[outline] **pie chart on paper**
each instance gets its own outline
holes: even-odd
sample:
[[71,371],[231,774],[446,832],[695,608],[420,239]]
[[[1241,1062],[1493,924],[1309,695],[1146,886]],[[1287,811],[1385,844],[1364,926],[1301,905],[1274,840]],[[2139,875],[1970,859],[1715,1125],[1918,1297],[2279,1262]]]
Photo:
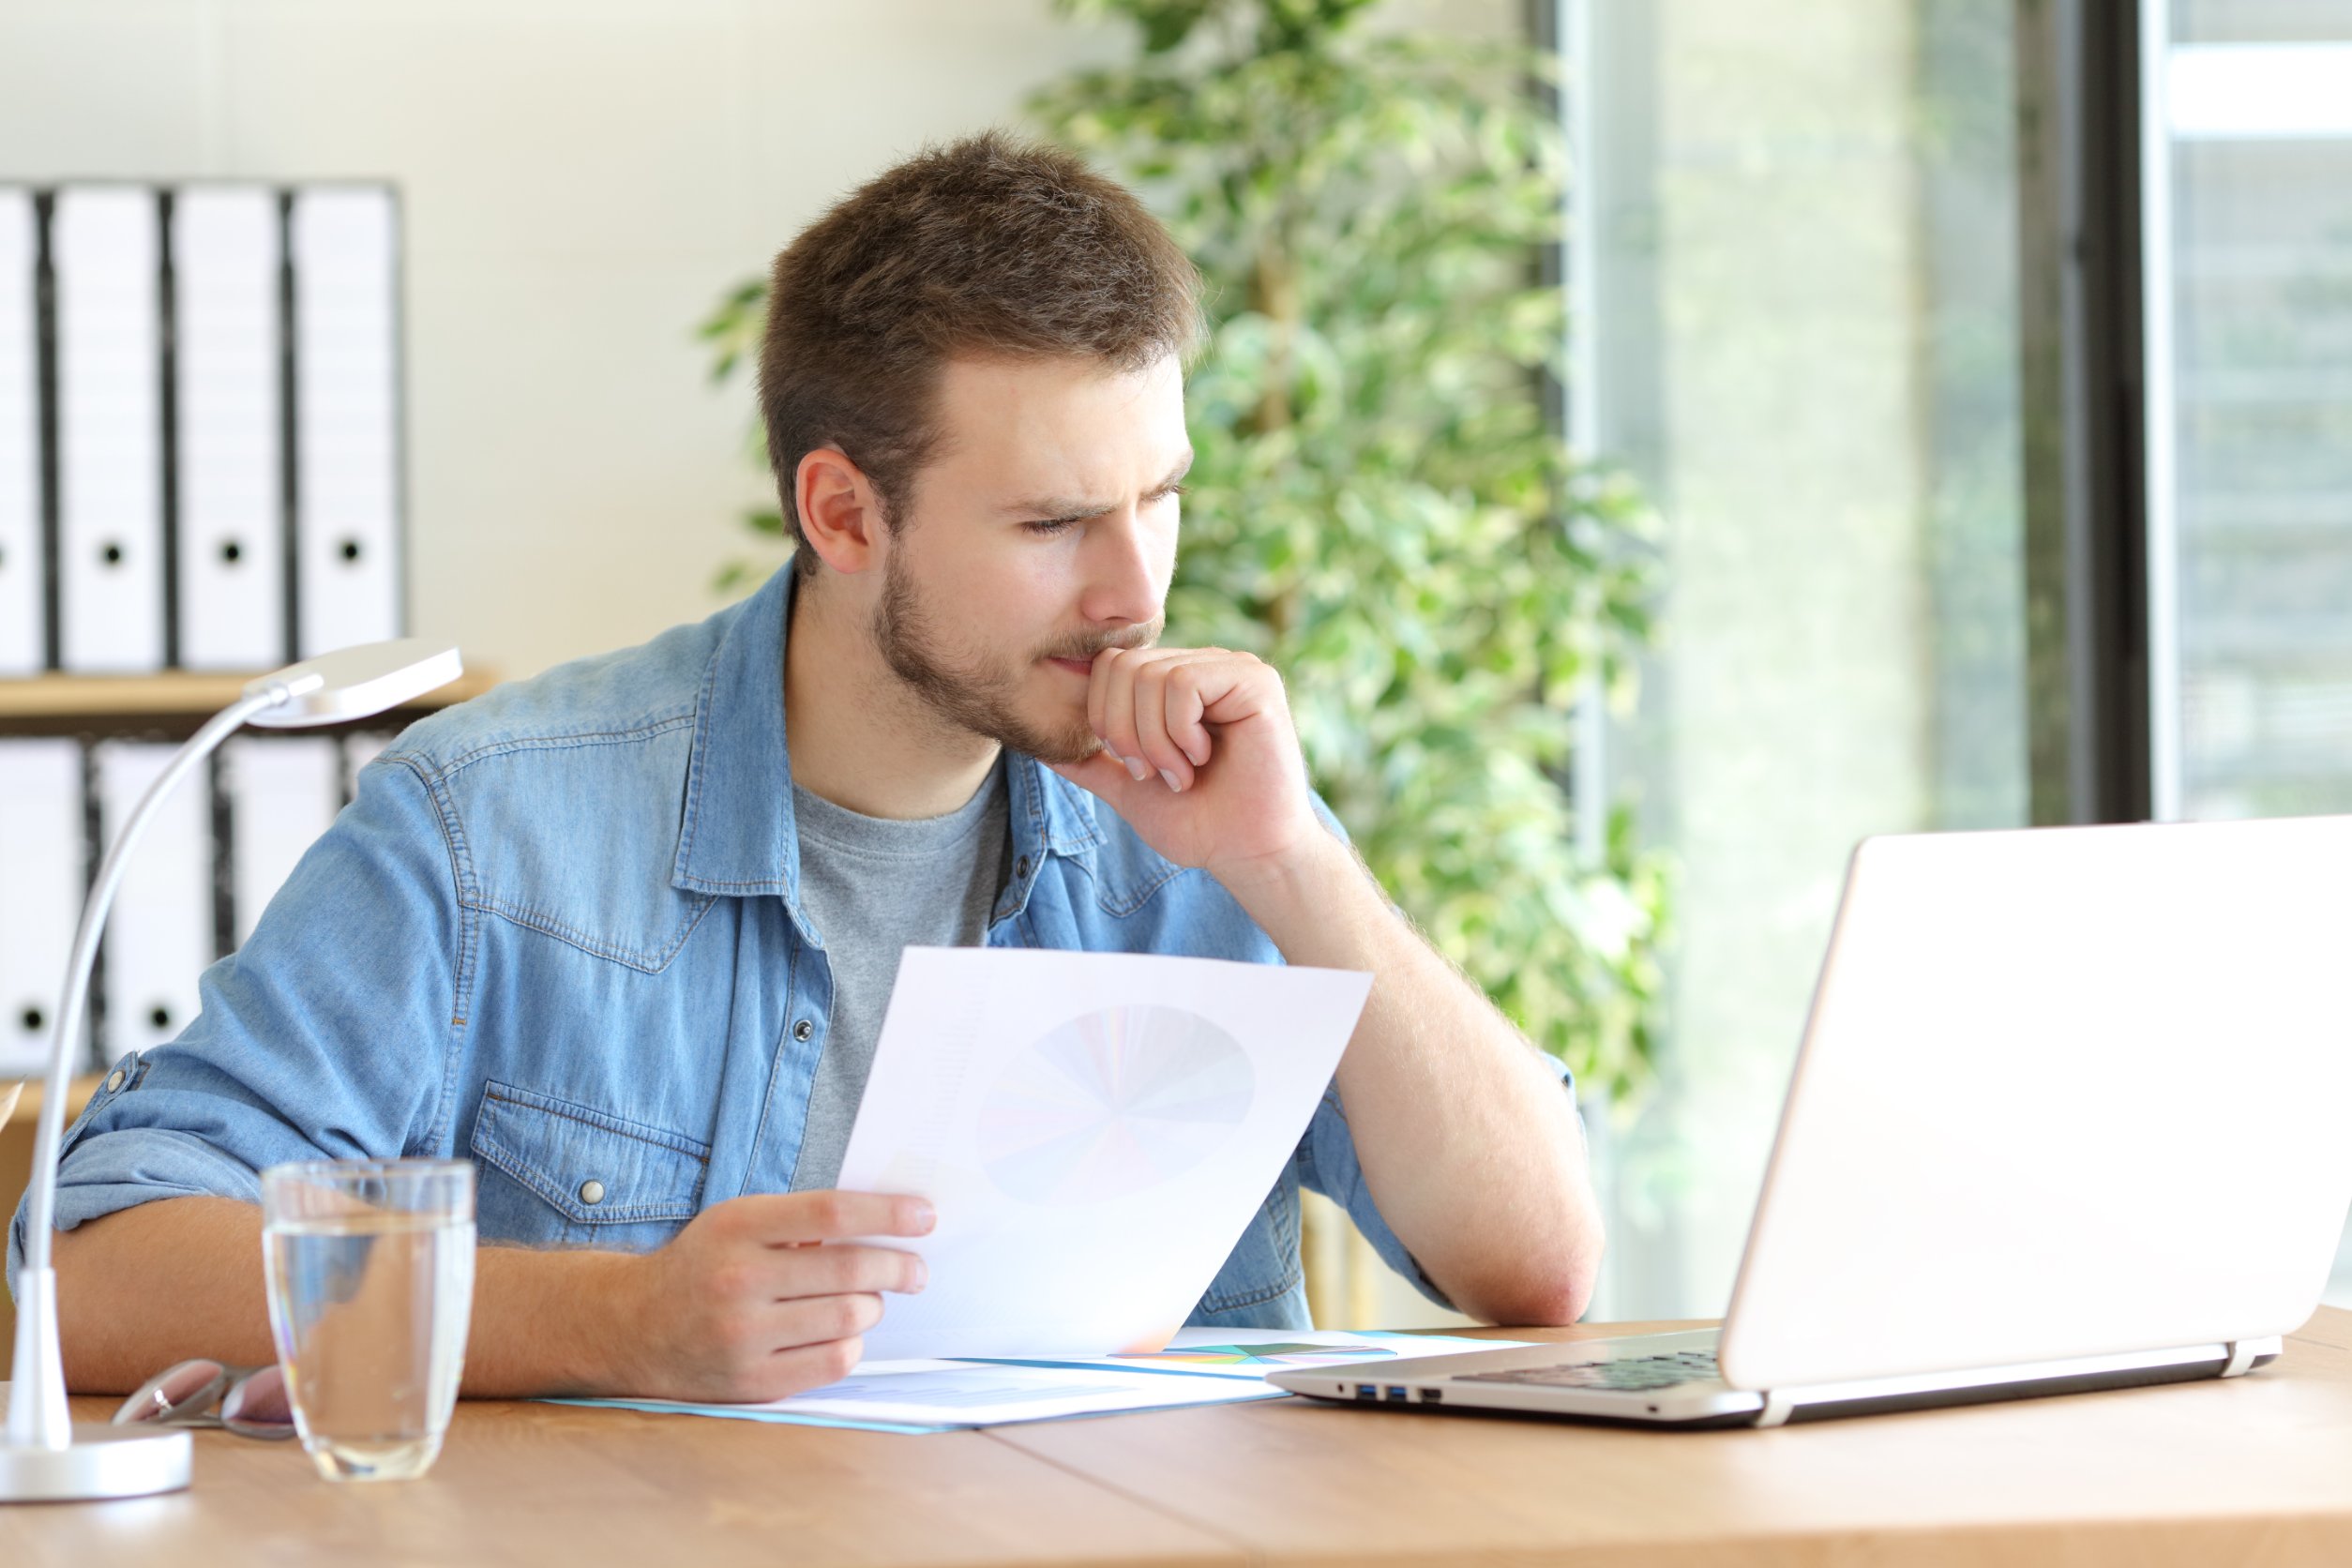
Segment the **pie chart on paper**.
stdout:
[[1255,1077],[1247,1054],[1229,1033],[1203,1017],[1182,1008],[1152,1003],[1106,1008],[1076,1018],[1016,1052],[984,1099],[977,1137],[982,1164],[998,1187],[1016,1199],[1041,1205],[1089,1204],[1135,1194],[1184,1173],[1210,1157],[1249,1113]]

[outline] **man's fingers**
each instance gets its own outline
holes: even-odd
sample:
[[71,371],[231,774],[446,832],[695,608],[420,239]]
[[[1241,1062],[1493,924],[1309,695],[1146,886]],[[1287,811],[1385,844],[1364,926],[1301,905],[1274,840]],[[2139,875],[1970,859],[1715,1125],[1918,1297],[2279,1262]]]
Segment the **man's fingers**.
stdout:
[[1146,650],[1107,650],[1096,657],[1088,695],[1089,722],[1098,739],[1130,776],[1143,781],[1162,773],[1174,776],[1182,789],[1191,787],[1195,771],[1207,765],[1214,748],[1212,726],[1239,722],[1282,705],[1279,678],[1255,656],[1216,648],[1157,648]]
[[761,1287],[772,1300],[887,1291],[905,1294],[918,1293],[927,1284],[927,1266],[920,1257],[893,1249],[835,1243],[817,1246],[770,1250],[757,1265],[765,1282]]
[[875,1293],[843,1293],[793,1299],[774,1304],[757,1318],[768,1354],[777,1354],[808,1346],[859,1338],[882,1321],[885,1312],[883,1299]]
[[1096,654],[1091,664],[1087,695],[1087,711],[1090,729],[1099,741],[1106,736],[1107,709],[1106,704],[1112,665],[1116,658],[1118,650],[1105,650]]
[[1175,673],[1224,651],[1178,648],[1140,650],[1109,649],[1097,657],[1089,692],[1089,721],[1098,739],[1132,777],[1139,783],[1172,775],[1178,788],[1190,787],[1194,768],[1204,763],[1208,754],[1205,729],[1192,745],[1169,732],[1168,693]]
[[1167,728],[1170,737],[1195,766],[1205,766],[1213,752],[1213,741],[1204,720],[1205,705],[1197,680],[1178,675],[1169,679],[1166,701]]
[[1094,659],[1090,688],[1090,718],[1097,737],[1138,781],[1150,777],[1150,767],[1142,756],[1134,723],[1135,677],[1138,654],[1117,648],[1105,650]]
[[847,1378],[863,1356],[863,1338],[853,1336],[826,1341],[807,1343],[777,1350],[764,1358],[750,1376],[741,1380],[747,1386],[731,1390],[728,1398],[759,1402],[775,1400],[821,1388]]
[[769,1246],[790,1246],[864,1236],[920,1236],[928,1234],[935,1225],[935,1213],[927,1200],[911,1196],[828,1191],[749,1196],[727,1200],[707,1213],[714,1214],[726,1211],[728,1230],[737,1239]]
[[1193,782],[1193,763],[1168,733],[1168,704],[1170,672],[1182,667],[1173,659],[1162,659],[1147,662],[1134,672],[1133,718],[1140,755],[1168,789],[1180,792]]
[[[1176,651],[1149,673],[1158,688],[1153,712],[1168,744],[1193,768],[1205,766],[1214,751],[1214,742],[1205,721],[1210,701],[1236,685],[1236,675],[1225,666],[1239,656],[1213,649]],[[1189,780],[1189,774],[1181,767],[1174,769]]]

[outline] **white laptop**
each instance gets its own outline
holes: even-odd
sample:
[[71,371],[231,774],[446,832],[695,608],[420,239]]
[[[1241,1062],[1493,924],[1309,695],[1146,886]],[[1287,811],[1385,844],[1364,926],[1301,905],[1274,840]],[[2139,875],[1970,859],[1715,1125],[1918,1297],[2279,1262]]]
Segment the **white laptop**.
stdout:
[[2352,816],[2204,824],[2132,825],[1875,837],[1856,851],[1723,1329],[1278,1372],[1270,1380],[1295,1393],[1350,1403],[1515,1412],[1682,1427],[1745,1425],[2241,1374],[2270,1360],[2319,1303],[2352,1195],[2352,1013],[2342,980],[2352,947]]

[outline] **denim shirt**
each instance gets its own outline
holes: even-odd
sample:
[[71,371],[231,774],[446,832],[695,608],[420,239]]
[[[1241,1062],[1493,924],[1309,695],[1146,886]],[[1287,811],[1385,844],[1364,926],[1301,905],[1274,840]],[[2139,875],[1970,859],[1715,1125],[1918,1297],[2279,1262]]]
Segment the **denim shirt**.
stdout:
[[[173,1044],[121,1058],[66,1138],[56,1214],[60,1229],[152,1199],[204,1194],[258,1203],[258,1169],[312,1157],[470,1156],[477,1166],[479,1233],[485,1242],[638,1250],[660,1246],[703,1208],[739,1195],[786,1192],[801,1149],[813,1075],[827,1042],[833,987],[822,939],[801,908],[782,680],[792,572],[787,566],[748,600],[641,646],[562,666],[419,721],[361,774],[354,800],[299,864],[244,946],[201,977],[202,1012]],[[988,927],[988,944],[1281,961],[1273,942],[1213,878],[1158,856],[1108,807],[1025,756],[1007,758],[1012,872]],[[1300,1144],[1192,1314],[1195,1324],[1307,1327],[1298,1238],[1302,1184],[1340,1201],[1388,1262],[1442,1302],[1369,1200],[1338,1096],[1328,1088]],[[10,1282],[22,1261],[25,1214],[20,1207],[8,1248]]]

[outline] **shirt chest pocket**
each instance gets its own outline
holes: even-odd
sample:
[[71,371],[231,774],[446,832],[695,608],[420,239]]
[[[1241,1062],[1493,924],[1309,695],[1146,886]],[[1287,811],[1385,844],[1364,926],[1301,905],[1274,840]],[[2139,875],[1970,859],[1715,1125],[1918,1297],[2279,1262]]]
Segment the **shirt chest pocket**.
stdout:
[[477,1222],[482,1239],[534,1244],[570,1244],[617,1250],[641,1250],[659,1245],[699,1212],[709,1145],[676,1133],[619,1118],[597,1108],[494,1081],[486,1086],[470,1147],[483,1176],[477,1193]]

